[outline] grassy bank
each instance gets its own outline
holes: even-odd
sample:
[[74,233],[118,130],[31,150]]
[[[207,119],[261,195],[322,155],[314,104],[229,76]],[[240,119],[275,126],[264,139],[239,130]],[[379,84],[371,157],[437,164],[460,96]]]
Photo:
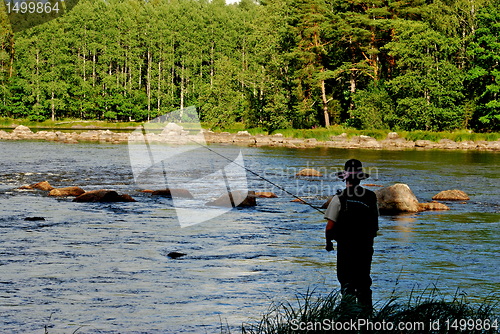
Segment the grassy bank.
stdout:
[[[320,141],[330,141],[332,136],[338,136],[344,133],[350,138],[363,135],[372,137],[378,140],[384,140],[392,130],[359,130],[354,128],[350,128],[339,125],[335,125],[328,128],[302,129],[279,129],[272,132],[271,134],[281,133],[286,137],[301,139],[314,138]],[[468,130],[459,130],[451,132],[434,132],[417,130],[419,131],[397,131],[398,135],[402,138],[413,141],[420,140],[428,140],[437,142],[443,139],[449,139],[457,142],[464,141],[495,141],[500,139],[500,133],[496,132],[492,133],[475,133]],[[243,124],[237,123],[230,128],[222,129],[214,129],[214,131],[226,131],[231,133],[235,133],[239,131],[248,131],[251,135],[260,134],[269,134],[261,128],[255,128],[249,129],[245,128]]]
[[[75,119],[67,119],[54,121],[48,120],[41,122],[20,119],[0,118],[0,127],[7,128],[12,128],[18,125],[24,125],[34,129],[60,129],[77,128],[86,129],[112,129],[121,130],[134,129],[145,123],[142,122],[129,122],[87,121]],[[324,141],[331,140],[331,136],[338,136],[345,133],[348,138],[363,135],[372,137],[378,140],[385,139],[391,130],[360,130],[336,125],[328,128],[302,129],[281,129],[273,131],[271,134],[281,133],[286,137],[305,139],[310,138],[314,138],[320,141]],[[442,139],[449,139],[457,142],[464,141],[495,141],[500,139],[500,133],[474,133],[468,130],[459,130],[452,132],[408,131],[398,131],[398,135],[402,138],[413,141],[420,140],[428,140],[436,142]],[[251,135],[262,134],[269,134],[261,128],[245,128],[244,124],[240,123],[235,123],[231,128],[221,129],[211,129],[218,132],[226,131],[232,133],[236,133],[239,131],[248,131]],[[162,126],[161,124],[147,123],[146,128],[158,128]],[[209,129],[208,124],[202,124],[202,128]]]
[[242,329],[242,334],[292,334],[307,333],[311,334],[330,333],[470,333],[499,333],[500,321],[498,310],[498,297],[491,296],[480,303],[470,303],[464,295],[457,294],[448,299],[443,296],[435,289],[431,289],[419,295],[411,295],[406,301],[399,298],[391,298],[387,301],[375,303],[373,312],[369,313],[363,310],[355,303],[348,301],[342,301],[338,292],[323,296],[316,297],[310,290],[304,295],[298,296],[294,303],[286,302],[275,305],[264,315],[260,321],[253,324],[243,324]]
[[[273,131],[275,133],[282,133],[285,137],[302,138],[315,138],[322,141],[330,140],[332,136],[337,136],[345,133],[348,138],[363,135],[372,137],[378,140],[385,139],[391,131],[387,130],[359,130],[351,128],[347,128],[340,126],[333,126],[327,129],[326,128],[308,129],[285,129]],[[422,131],[397,131],[399,137],[414,141],[419,140],[428,140],[436,142],[442,139],[449,139],[457,142],[464,141],[478,141],[482,140],[489,141],[494,141],[500,139],[500,133],[474,133],[467,130],[459,130],[452,132],[440,132]]]
[[73,119],[55,120],[57,121],[46,120],[42,122],[32,121],[26,119],[22,119],[0,118],[0,127],[7,128],[12,128],[19,125],[23,125],[35,129],[47,129],[70,128],[94,128],[117,129],[135,128],[143,123],[138,122],[116,122],[100,121],[96,120],[92,121]]

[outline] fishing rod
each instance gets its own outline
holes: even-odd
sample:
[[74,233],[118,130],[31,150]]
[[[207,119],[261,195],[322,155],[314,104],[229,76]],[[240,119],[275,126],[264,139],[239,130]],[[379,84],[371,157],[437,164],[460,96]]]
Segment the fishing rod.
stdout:
[[318,207],[306,201],[298,196],[287,190],[283,187],[257,173],[245,166],[241,165],[233,160],[216,151],[212,149],[207,145],[202,144],[192,139],[188,138],[191,141],[205,148],[211,152],[217,155],[243,169],[279,189],[295,198],[319,212],[325,215],[325,212]]
[[[318,207],[306,201],[283,187],[268,179],[255,172],[247,167],[241,165],[233,160],[214,150],[209,147],[205,144],[200,143],[188,137],[187,139],[193,142],[215,154],[228,161],[243,169],[279,189],[298,200],[312,208],[320,213],[324,214],[325,212]],[[147,148],[150,160],[153,165],[154,159],[153,155],[144,125],[141,128],[141,132],[144,138]],[[231,203],[234,207],[234,202],[231,194],[229,184],[227,183],[227,179],[224,174],[224,179],[226,182],[226,186]],[[165,182],[167,182],[165,167],[163,171]],[[182,115],[182,109],[181,111],[181,117]]]

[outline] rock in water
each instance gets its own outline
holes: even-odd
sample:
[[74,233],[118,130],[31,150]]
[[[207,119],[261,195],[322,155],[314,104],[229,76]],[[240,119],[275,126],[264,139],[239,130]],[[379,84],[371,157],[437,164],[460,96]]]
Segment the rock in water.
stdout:
[[385,213],[412,212],[419,212],[419,205],[418,200],[408,185],[400,183],[391,186],[380,189],[375,192],[377,196],[379,211]]
[[257,192],[255,193],[256,197],[263,198],[276,198],[278,197],[275,193],[271,192]]
[[43,217],[27,217],[23,220],[28,221],[45,221],[45,218]]
[[233,207],[233,203],[235,207],[249,207],[256,206],[256,196],[254,191],[243,191],[234,191],[230,193],[231,197],[227,194],[225,194],[213,201],[206,203],[206,205],[210,206]]
[[79,196],[85,193],[85,192],[82,188],[78,187],[67,187],[63,188],[57,188],[53,189],[49,192],[49,196],[63,197],[66,196]]
[[92,190],[94,191],[89,191],[77,197],[72,201],[77,202],[135,202],[137,201],[128,195],[119,195],[116,191],[108,190]]
[[175,197],[190,198],[192,200],[193,196],[188,190],[184,189],[172,189],[166,188],[168,189],[152,191],[151,194],[155,196]]
[[306,202],[306,201],[300,198],[296,198],[290,201],[292,202],[301,203],[305,204]]
[[303,169],[296,174],[296,176],[311,176],[318,177],[322,176],[322,173],[314,169],[310,168],[305,168],[307,169]]
[[431,211],[446,210],[450,210],[450,208],[446,205],[442,203],[434,202],[430,202],[432,203],[419,203],[419,207],[420,211]]
[[48,181],[44,181],[40,182],[26,186],[23,186],[18,189],[36,189],[46,191],[50,191],[54,189],[55,188],[51,186]]
[[447,191],[442,191],[433,197],[432,198],[433,200],[454,201],[461,201],[468,200],[470,199],[468,195],[464,192],[460,190],[445,190]]
[[185,253],[175,252],[171,252],[167,254],[167,256],[173,259],[176,259],[186,255]]
[[127,194],[123,194],[118,196],[121,197],[122,201],[121,199],[120,202],[137,202],[134,198]]

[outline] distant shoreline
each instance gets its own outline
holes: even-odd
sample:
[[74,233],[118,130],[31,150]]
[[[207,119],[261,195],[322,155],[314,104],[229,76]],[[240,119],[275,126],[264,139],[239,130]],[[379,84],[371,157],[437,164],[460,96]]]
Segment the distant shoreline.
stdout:
[[[337,136],[333,136],[328,140],[324,141],[313,138],[306,139],[285,137],[281,134],[266,135],[262,134],[252,135],[246,131],[239,131],[238,133],[216,132],[203,130],[205,143],[229,144],[258,147],[281,147],[301,149],[318,147],[335,148],[358,149],[395,150],[409,150],[413,149],[420,150],[434,149],[441,150],[467,150],[500,152],[500,140],[492,141],[462,141],[458,142],[448,139],[442,139],[438,142],[427,140],[419,140],[413,141],[402,138],[395,132],[390,132],[384,140],[378,140],[372,137],[362,135],[349,138],[345,133]],[[11,133],[0,129],[0,140],[38,140],[68,143],[89,142],[112,143],[117,144],[128,143],[131,132],[122,132],[136,128],[105,130],[94,127],[74,127],[66,130],[73,130],[82,132],[63,132],[59,130],[42,130],[35,132],[25,126],[18,126]],[[188,143],[192,135],[181,129],[177,132],[161,132],[148,134],[148,141],[154,143]],[[132,140],[141,141],[140,135]]]

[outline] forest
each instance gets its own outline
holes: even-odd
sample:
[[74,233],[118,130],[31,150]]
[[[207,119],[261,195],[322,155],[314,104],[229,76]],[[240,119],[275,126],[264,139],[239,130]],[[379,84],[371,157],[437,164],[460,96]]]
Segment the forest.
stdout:
[[238,122],[267,131],[289,128],[305,129],[339,124],[360,129],[451,131],[458,129],[486,132],[500,131],[500,3],[496,0],[317,0],[243,0],[235,4],[226,4],[224,0],[80,0],[71,10],[56,19],[24,29],[12,25],[5,8],[0,9],[0,117],[19,118],[39,121],[73,118],[88,120],[131,121],[146,121],[180,108],[196,105],[202,120],[212,127],[223,128]]

